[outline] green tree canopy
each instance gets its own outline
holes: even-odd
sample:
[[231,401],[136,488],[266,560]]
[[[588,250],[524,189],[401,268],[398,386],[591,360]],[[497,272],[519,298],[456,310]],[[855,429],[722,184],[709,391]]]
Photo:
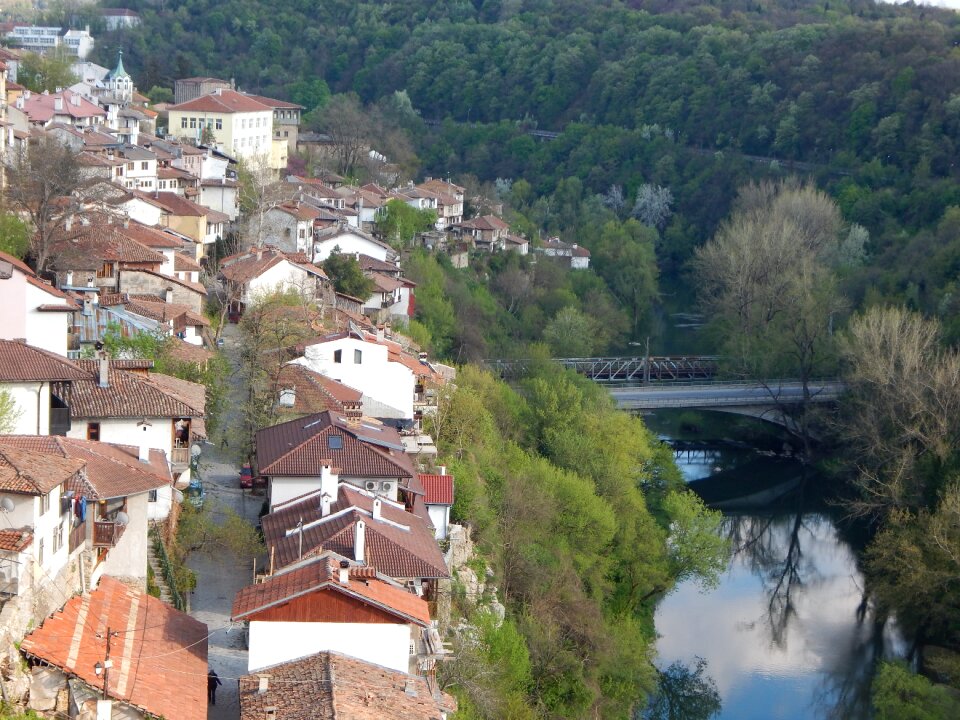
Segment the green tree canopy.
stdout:
[[375,286],[374,281],[364,275],[359,263],[353,255],[346,254],[339,252],[339,248],[335,248],[329,257],[323,262],[322,267],[333,283],[336,291],[366,301],[374,291]]
[[398,248],[408,247],[418,233],[433,229],[437,219],[436,211],[429,209],[418,209],[411,206],[402,200],[394,198],[390,200],[378,210],[375,219],[377,231],[393,245]]
[[20,62],[17,76],[20,83],[33,92],[55,92],[59,89],[67,88],[76,83],[77,79],[71,69],[72,59],[63,52],[49,54],[25,53]]

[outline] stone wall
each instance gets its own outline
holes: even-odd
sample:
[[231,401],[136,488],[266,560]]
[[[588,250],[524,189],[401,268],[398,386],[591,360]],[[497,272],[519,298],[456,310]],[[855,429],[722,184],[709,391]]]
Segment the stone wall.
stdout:
[[199,293],[182,285],[170,278],[141,272],[134,270],[121,270],[120,275],[120,287],[122,292],[130,294],[150,294],[164,299],[168,288],[173,289],[173,302],[189,306],[195,313],[201,313],[203,296]]

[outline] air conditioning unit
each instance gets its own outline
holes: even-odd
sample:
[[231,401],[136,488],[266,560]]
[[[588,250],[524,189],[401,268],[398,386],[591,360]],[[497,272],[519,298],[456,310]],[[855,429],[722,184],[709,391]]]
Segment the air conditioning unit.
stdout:
[[383,482],[381,488],[382,488],[382,492],[387,493],[393,493],[395,485],[393,482],[386,481],[388,482]]
[[375,492],[378,488],[378,483],[375,481],[366,481],[365,486],[365,490]]

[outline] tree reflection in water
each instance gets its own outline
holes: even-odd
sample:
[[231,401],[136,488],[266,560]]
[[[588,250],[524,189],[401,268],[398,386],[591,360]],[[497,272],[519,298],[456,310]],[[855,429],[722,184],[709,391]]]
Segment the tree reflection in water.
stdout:
[[705,672],[707,663],[703,658],[697,657],[692,668],[678,661],[671,664],[666,670],[658,671],[658,688],[645,710],[636,715],[637,720],[707,720],[719,714],[721,710],[721,699],[715,683]]

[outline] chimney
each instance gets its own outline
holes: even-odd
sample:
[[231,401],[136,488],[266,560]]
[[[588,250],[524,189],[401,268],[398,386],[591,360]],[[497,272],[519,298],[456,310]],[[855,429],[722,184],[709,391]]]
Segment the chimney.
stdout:
[[138,458],[140,462],[149,463],[149,454],[150,450],[147,442],[147,436],[149,429],[152,425],[145,418],[142,422],[138,422],[137,426],[139,430],[140,437]]
[[65,284],[69,287],[73,285],[73,271],[67,271],[66,274]]
[[321,517],[327,517],[330,513],[332,497],[327,493],[322,493],[321,498]]
[[375,519],[381,519],[381,509],[382,501],[380,497],[375,497],[373,502],[372,509],[372,517]]
[[269,689],[269,675],[258,675],[259,682],[258,689],[258,694],[265,694]]
[[54,112],[63,112],[63,97],[54,97]]
[[99,364],[99,387],[104,388],[109,388],[109,355],[104,351],[100,351]]
[[173,287],[168,287],[165,292],[165,302],[169,304],[169,303],[173,303]]
[[90,288],[94,287],[94,280],[93,276],[88,276],[87,281],[87,287]]
[[385,333],[384,328],[381,324],[376,327],[376,337],[378,342],[383,342],[385,338]]
[[66,217],[64,224],[65,229],[67,232],[71,231],[72,227],[73,219],[72,215],[70,215]]
[[84,316],[88,316],[92,315],[92,301],[89,293],[84,293],[83,300],[83,308],[82,313]]
[[447,474],[446,471],[447,469],[445,465],[440,465],[439,468],[439,475],[443,476]]
[[342,585],[349,585],[349,569],[350,563],[346,560],[341,560],[339,564],[338,582]]
[[364,555],[365,545],[365,522],[362,520],[358,520],[355,525],[354,554],[354,559],[359,563],[364,563],[365,553]]

